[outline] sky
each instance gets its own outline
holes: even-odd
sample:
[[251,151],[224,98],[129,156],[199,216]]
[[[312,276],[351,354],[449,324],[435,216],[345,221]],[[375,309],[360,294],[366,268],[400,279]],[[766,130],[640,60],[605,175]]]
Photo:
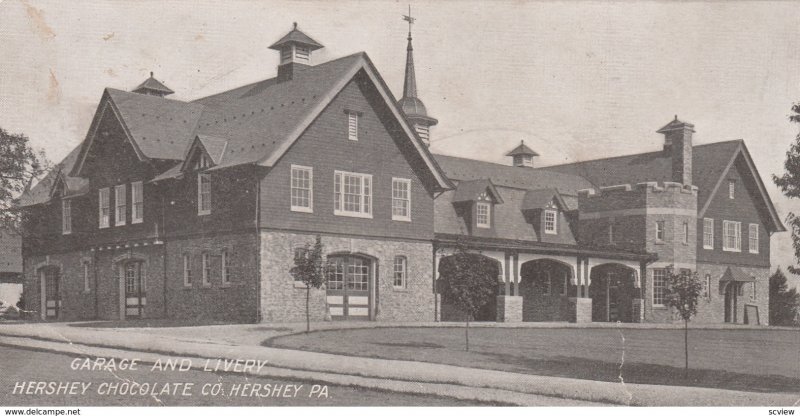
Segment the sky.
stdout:
[[[798,133],[798,126],[787,121],[792,103],[800,100],[800,9],[792,2],[543,2],[517,1],[411,1],[418,94],[439,124],[433,129],[431,151],[510,164],[504,154],[522,140],[542,155],[535,163],[542,166],[660,149],[664,138],[655,131],[676,116],[695,125],[694,144],[744,139],[781,216],[800,209],[800,201],[788,201],[772,183],[771,176],[782,172],[785,153]],[[79,2],[0,0],[0,126],[9,131],[28,135],[35,147],[44,149],[51,160],[57,162],[84,139],[104,87],[132,90],[152,72],[175,92],[174,99],[190,100],[274,76],[279,55],[267,47],[291,29],[292,23],[326,47],[314,53],[313,62],[322,62],[366,50],[397,98],[401,96],[408,24],[401,19],[410,3],[394,1],[83,1]],[[788,232],[772,236],[772,265],[791,265],[793,258]]]

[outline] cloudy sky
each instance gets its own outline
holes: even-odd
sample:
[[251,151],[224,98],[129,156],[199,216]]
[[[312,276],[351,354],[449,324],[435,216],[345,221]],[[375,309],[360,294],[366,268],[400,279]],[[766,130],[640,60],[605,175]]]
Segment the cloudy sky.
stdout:
[[[663,137],[654,132],[675,115],[696,125],[696,144],[744,138],[781,214],[800,209],[800,203],[784,199],[769,178],[782,170],[783,156],[799,129],[786,120],[792,103],[800,100],[799,8],[793,3],[736,3],[465,1],[413,1],[415,57],[419,90],[431,114],[441,120],[433,132],[433,151],[506,163],[503,154],[523,139],[542,155],[540,165],[659,149]],[[152,72],[176,92],[173,98],[189,100],[276,75],[277,56],[268,46],[298,22],[301,29],[326,47],[313,55],[317,63],[359,51],[366,51],[397,96],[401,94],[407,26],[401,19],[409,3],[393,1],[190,1],[0,1],[0,127],[25,134],[57,162],[84,138],[104,86],[130,90]],[[788,234],[773,236],[773,264],[786,265],[792,261]]]

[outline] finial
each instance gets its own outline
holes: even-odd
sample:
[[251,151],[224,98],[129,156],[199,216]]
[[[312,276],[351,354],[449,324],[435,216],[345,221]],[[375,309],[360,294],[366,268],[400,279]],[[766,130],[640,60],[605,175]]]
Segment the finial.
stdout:
[[408,22],[409,26],[409,33],[408,37],[410,41],[411,38],[411,27],[416,19],[417,18],[412,17],[411,12],[411,7],[409,4],[409,10],[408,15],[403,15],[403,20]]
[[153,71],[150,71],[150,77],[152,78],[154,75]]
[[293,30],[297,30],[297,24],[298,26],[297,22],[293,22]]
[[675,121],[677,121],[678,120],[677,115],[675,115],[674,120]]

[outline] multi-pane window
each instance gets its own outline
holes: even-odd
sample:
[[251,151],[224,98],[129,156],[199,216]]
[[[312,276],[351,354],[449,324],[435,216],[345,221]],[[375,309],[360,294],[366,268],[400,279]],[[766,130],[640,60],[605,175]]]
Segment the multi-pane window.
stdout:
[[476,223],[478,227],[483,228],[489,228],[491,219],[491,207],[489,203],[483,202],[479,202],[476,206]]
[[126,224],[126,217],[127,213],[126,206],[127,208],[126,193],[126,184],[115,186],[115,225],[117,226]]
[[393,281],[393,288],[406,288],[407,258],[403,256],[396,256],[394,260]]
[[184,286],[192,286],[192,277],[191,260],[189,254],[183,254],[183,268]]
[[683,232],[682,236],[682,240],[683,244],[688,244],[689,242],[689,226],[687,222],[682,223],[682,232]]
[[403,220],[410,221],[410,188],[411,184],[409,179],[393,178],[392,183],[392,220]]
[[665,237],[665,222],[663,221],[656,221],[656,241],[659,242],[663,242]]
[[230,284],[230,277],[231,279],[229,265],[228,251],[222,251],[221,256],[221,270],[222,284],[225,285]]
[[723,221],[723,251],[741,251],[741,223],[732,221]]
[[729,180],[728,183],[729,200],[730,199],[734,199],[735,197],[735,181],[733,180]]
[[663,306],[665,301],[666,290],[667,276],[666,269],[653,269],[653,304],[657,306]]
[[706,249],[713,249],[714,245],[714,220],[711,218],[704,218],[703,223],[703,247]]
[[67,199],[62,199],[62,234],[70,234],[72,229],[71,224],[71,200]]
[[703,295],[706,299],[710,300],[711,296],[711,275],[706,273],[703,288]]
[[210,214],[211,210],[211,183],[209,175],[203,174],[198,174],[198,215],[205,215]]
[[354,141],[358,141],[358,113],[350,111],[346,112],[348,119],[348,139]]
[[352,290],[364,291],[368,290],[369,284],[369,265],[366,260],[359,258],[355,258],[348,262],[347,267],[348,276],[347,289]]
[[132,205],[131,222],[132,224],[141,223],[143,220],[143,210],[144,206],[143,201],[143,184],[140,180],[140,182],[133,182],[131,185],[131,193]]
[[83,276],[84,288],[84,292],[89,292],[90,290],[90,263],[88,262],[84,262],[83,265]]
[[98,206],[99,206],[98,216],[99,220],[99,228],[105,228],[109,227],[110,223],[110,203],[109,199],[110,193],[109,188],[103,188],[98,191],[99,202]]
[[291,165],[291,185],[290,205],[292,211],[307,212],[313,212],[313,171],[311,167]]
[[203,286],[210,286],[211,284],[210,280],[211,276],[211,270],[210,257],[208,253],[202,253],[202,282]]
[[372,175],[336,171],[334,181],[334,211],[335,215],[341,215],[368,218],[372,218],[372,194],[371,189]]
[[556,211],[552,210],[545,210],[544,213],[545,218],[544,221],[544,227],[545,233],[550,234],[557,234],[557,218]]
[[748,234],[749,252],[752,253],[759,253],[759,224],[749,224]]

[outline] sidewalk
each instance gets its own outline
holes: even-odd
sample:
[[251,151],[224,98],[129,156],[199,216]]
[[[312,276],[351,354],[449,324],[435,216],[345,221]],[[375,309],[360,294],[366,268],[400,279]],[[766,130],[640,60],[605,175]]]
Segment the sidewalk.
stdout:
[[[12,345],[25,345],[31,348],[53,349],[60,346],[51,342],[37,344],[29,338],[60,342],[73,353],[108,356],[110,348],[133,351],[144,360],[144,353],[188,357],[269,360],[269,374],[278,376],[281,371],[292,373],[281,377],[299,377],[333,383],[385,389],[402,392],[416,392],[524,405],[542,404],[542,396],[580,401],[626,405],[663,406],[764,406],[768,405],[797,406],[800,402],[800,394],[761,393],[685,387],[627,384],[520,374],[428,363],[342,356],[329,354],[271,348],[254,345],[237,345],[212,337],[190,339],[178,328],[131,328],[121,329],[74,327],[63,324],[16,324],[0,326],[0,342]],[[277,334],[291,332],[293,328],[277,326],[252,325],[262,340],[268,338],[270,329]],[[192,332],[224,331],[224,326],[191,327]],[[415,385],[423,391],[412,391]],[[107,347],[95,349],[89,347]]]

